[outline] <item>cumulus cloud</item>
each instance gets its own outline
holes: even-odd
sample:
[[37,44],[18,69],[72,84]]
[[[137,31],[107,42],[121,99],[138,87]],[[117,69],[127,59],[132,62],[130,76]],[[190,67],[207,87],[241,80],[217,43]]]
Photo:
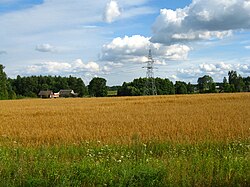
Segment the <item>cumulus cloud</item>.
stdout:
[[220,39],[227,36],[231,35],[233,30],[250,29],[250,4],[249,0],[224,0],[220,1],[214,0],[193,0],[193,2],[188,6],[182,9],[173,10],[167,9],[162,9],[158,17],[153,26],[153,36],[151,40],[153,42],[165,43],[166,44],[187,41],[191,41],[209,39]]
[[28,66],[27,71],[30,74],[42,73],[46,73],[50,74],[51,73],[56,74],[62,72],[69,72],[71,65],[69,63],[57,62],[49,61],[51,62],[45,62],[38,64]]
[[204,63],[200,65],[199,66],[200,71],[203,73],[207,73],[212,75],[220,73],[218,74],[224,74],[233,69],[235,69],[235,66],[231,64],[223,62],[219,62],[217,63]]
[[221,82],[222,77],[227,77],[228,75],[228,71],[235,70],[241,75],[244,77],[249,76],[250,70],[250,65],[246,64],[237,64],[222,62],[216,62],[212,63],[203,63],[199,65],[190,67],[188,68],[182,68],[177,70],[176,75],[178,78],[179,79],[188,79],[189,81],[192,80],[192,82],[196,82],[199,76],[200,77],[205,75],[209,75],[213,77],[214,81],[219,81]]
[[116,20],[121,14],[119,6],[117,2],[118,1],[112,0],[111,1],[107,3],[103,18],[105,22],[110,23]]
[[202,73],[202,71],[198,68],[193,67],[191,68],[186,69],[182,68],[177,70],[177,74],[176,76],[182,79],[195,79],[201,75]]
[[28,66],[27,71],[28,74],[71,74],[75,74],[83,72],[84,73],[101,73],[102,70],[100,66],[95,62],[91,62],[85,63],[80,59],[78,59],[73,62],[61,62],[51,61],[47,62],[39,63],[32,65]]
[[43,52],[53,52],[51,53],[56,52],[57,52],[57,49],[53,46],[49,44],[39,44],[41,45],[37,45],[35,49],[36,51]]
[[123,38],[118,37],[118,38],[113,39],[113,41],[108,44],[103,46],[101,60],[105,61],[114,62],[126,63],[130,62],[135,63],[142,63],[147,61],[147,54],[149,49],[151,49],[155,60],[157,64],[165,64],[166,61],[179,60],[187,60],[188,52],[192,49],[185,45],[176,44],[168,46],[163,45],[158,43],[151,43],[150,38],[138,35],[134,35],[130,37],[126,36]]
[[74,72],[83,71],[94,72],[98,72],[100,71],[100,67],[98,63],[97,65],[97,63],[92,61],[93,62],[88,62],[86,65],[81,59],[78,59],[72,64],[72,68]]
[[244,74],[247,74],[248,77],[250,73],[250,65],[248,64],[237,64],[236,69]]

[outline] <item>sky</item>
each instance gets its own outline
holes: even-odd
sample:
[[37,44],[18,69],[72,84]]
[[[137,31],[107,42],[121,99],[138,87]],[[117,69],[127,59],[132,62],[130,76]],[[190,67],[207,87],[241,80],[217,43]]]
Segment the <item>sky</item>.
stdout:
[[146,77],[146,68],[148,50],[151,49],[154,62],[154,76],[169,79],[173,81],[182,81],[196,83],[198,78],[205,75],[210,75],[217,82],[221,82],[230,70],[236,70],[242,77],[250,76],[250,0],[180,0],[176,1],[170,0],[41,0],[0,0],[0,64],[5,65],[5,71],[9,77],[14,78],[18,75],[24,76],[39,75],[74,76],[82,78],[86,84],[94,77],[102,77],[106,79],[108,85],[120,85],[124,82],[130,82],[135,78]]

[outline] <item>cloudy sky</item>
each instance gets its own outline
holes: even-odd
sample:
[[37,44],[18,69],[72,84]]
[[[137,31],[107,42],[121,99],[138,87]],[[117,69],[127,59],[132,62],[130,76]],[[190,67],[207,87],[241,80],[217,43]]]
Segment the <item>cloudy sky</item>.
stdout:
[[71,75],[83,78],[86,84],[92,77],[97,76],[106,78],[109,85],[120,85],[125,81],[127,82],[139,77],[145,77],[147,71],[141,67],[146,65],[148,49],[152,49],[152,54],[155,61],[155,77],[169,78],[173,81],[179,80],[196,83],[198,77],[206,74],[212,76],[215,81],[221,81],[229,70],[235,70],[243,76],[250,76],[250,0],[180,0],[176,1],[170,0],[47,0],[0,0],[0,63],[6,67],[5,71],[9,77],[36,75],[56,75],[67,76]]

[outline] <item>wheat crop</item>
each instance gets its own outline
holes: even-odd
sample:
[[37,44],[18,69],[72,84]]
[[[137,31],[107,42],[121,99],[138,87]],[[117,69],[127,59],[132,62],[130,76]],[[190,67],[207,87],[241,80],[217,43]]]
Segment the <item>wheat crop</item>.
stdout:
[[139,97],[95,98],[67,99],[33,99],[9,101],[0,101],[0,144],[18,144],[26,146],[33,145],[70,144],[77,144],[88,141],[94,141],[103,143],[124,144],[129,144],[136,137],[145,142],[152,141],[187,142],[189,143],[203,141],[229,141],[243,139],[248,139],[250,134],[250,93],[242,93],[240,94],[221,94],[169,96]]

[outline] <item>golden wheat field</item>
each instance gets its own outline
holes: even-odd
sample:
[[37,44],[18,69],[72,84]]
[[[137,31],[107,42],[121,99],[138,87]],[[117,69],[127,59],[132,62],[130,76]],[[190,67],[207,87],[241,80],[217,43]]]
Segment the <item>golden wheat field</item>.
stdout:
[[96,141],[104,143],[130,143],[135,135],[143,141],[197,142],[202,141],[228,141],[241,139],[248,139],[250,134],[250,93],[242,93],[240,94],[219,94],[197,95],[169,96],[139,97],[95,98],[61,99],[38,99],[7,101],[0,101],[0,143],[18,144],[26,146],[33,145],[69,144],[90,141]]

